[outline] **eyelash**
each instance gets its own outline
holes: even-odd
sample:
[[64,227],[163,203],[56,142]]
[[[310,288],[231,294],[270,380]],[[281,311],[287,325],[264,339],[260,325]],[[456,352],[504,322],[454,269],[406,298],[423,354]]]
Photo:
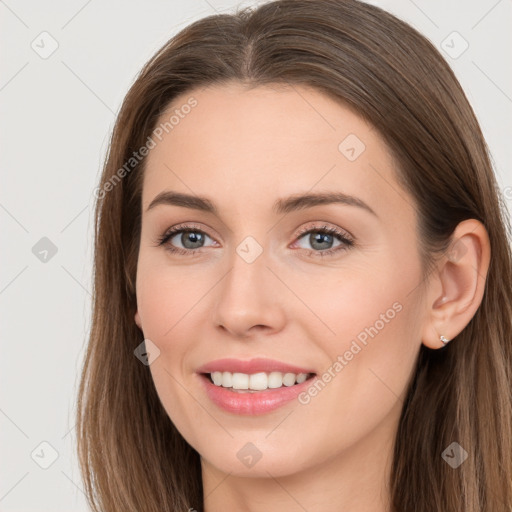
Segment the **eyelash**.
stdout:
[[[347,233],[336,228],[325,225],[321,227],[306,227],[299,232],[296,238],[297,240],[310,233],[318,233],[331,235],[335,235],[342,243],[337,247],[321,251],[304,249],[308,256],[317,256],[321,257],[330,256],[341,251],[344,251],[355,245],[354,241]],[[197,226],[191,225],[178,225],[169,229],[161,236],[157,240],[157,246],[161,246],[165,244],[176,234],[186,232],[198,232],[212,238],[204,231]],[[165,248],[172,253],[188,256],[192,256],[198,253],[203,248],[195,249],[183,249],[169,245]]]

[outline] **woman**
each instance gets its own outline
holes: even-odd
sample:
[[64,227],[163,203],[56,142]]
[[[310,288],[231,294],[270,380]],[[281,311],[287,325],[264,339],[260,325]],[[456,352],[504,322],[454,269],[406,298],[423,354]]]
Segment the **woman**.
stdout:
[[480,127],[458,81],[436,49],[410,26],[376,7],[353,0],[280,0],[230,15],[211,16],[194,23],[168,42],[146,65],[126,96],[116,124],[97,196],[93,324],[79,392],[78,413],[78,449],[88,497],[94,511],[247,510],[493,512],[512,509],[511,376],[512,312],[510,230]]

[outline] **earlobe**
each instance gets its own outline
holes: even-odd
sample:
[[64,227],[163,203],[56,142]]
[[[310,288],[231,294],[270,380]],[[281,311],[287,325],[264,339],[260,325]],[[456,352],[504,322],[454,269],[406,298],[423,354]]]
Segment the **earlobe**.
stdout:
[[134,317],[136,325],[142,330],[141,322],[139,312],[138,314],[138,310],[137,310]]
[[435,349],[441,348],[454,338],[467,326],[480,306],[484,293],[486,280],[490,259],[490,244],[487,232],[483,224],[475,219],[469,219],[459,223],[452,236],[452,243],[447,254],[442,259],[435,278],[431,286],[433,291],[426,306],[430,308],[427,316],[427,320],[422,337],[423,344],[430,348]]

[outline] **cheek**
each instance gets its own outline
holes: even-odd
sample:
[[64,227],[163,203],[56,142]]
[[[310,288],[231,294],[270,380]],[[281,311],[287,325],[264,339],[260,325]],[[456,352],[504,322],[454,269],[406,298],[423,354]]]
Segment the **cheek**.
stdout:
[[[363,288],[354,281],[334,288],[324,287],[324,300],[312,301],[313,297],[309,295],[311,309],[324,305],[319,316],[334,331],[335,336],[322,327],[314,316],[310,323],[328,334],[321,336],[311,334],[327,356],[319,384],[312,385],[300,399],[302,409],[296,417],[300,415],[302,423],[314,425],[315,436],[300,442],[309,443],[316,448],[312,451],[320,453],[328,448],[321,439],[330,439],[331,450],[343,450],[382,428],[389,429],[390,436],[396,426],[419,347],[419,330],[416,325],[417,314],[407,295],[410,290],[407,286],[368,280]],[[286,441],[284,431],[282,441]]]
[[188,441],[194,443],[194,433],[197,426],[194,417],[199,414],[199,410],[193,410],[193,401],[187,390],[190,384],[184,377],[188,369],[184,369],[188,353],[192,348],[195,321],[193,315],[198,313],[195,308],[208,288],[198,285],[193,276],[193,266],[185,267],[170,267],[163,257],[157,260],[141,253],[137,273],[137,306],[142,322],[144,337],[154,342],[160,350],[159,357],[155,359],[149,367],[156,391],[164,408],[178,430]]
[[363,414],[370,405],[376,407],[375,412],[382,406],[387,407],[400,396],[407,386],[421,343],[420,334],[421,304],[412,292],[418,283],[419,269],[412,265],[407,268],[391,260],[383,264],[380,272],[373,266],[373,272],[363,269],[342,269],[338,275],[343,275],[343,279],[332,279],[337,271],[318,273],[314,288],[299,279],[295,290],[299,296],[305,297],[310,311],[301,316],[300,324],[303,331],[307,331],[306,338],[315,341],[326,355],[325,378],[332,393],[326,393],[324,406],[330,401],[334,401],[343,409]]
[[199,274],[197,267],[193,265],[172,266],[166,259],[161,257],[157,259],[143,256],[139,261],[137,276],[137,305],[144,329],[145,336],[151,339],[151,335],[157,339],[167,339],[173,337],[173,332],[182,320],[190,314],[194,315],[194,309],[215,281],[213,276],[204,271]]
[[173,265],[161,254],[156,257],[142,253],[139,261],[137,273],[137,306],[142,322],[144,337],[154,342],[160,350],[160,356],[149,366],[158,394],[170,417],[179,423],[180,413],[189,409],[190,397],[184,389],[189,383],[183,381],[194,371],[189,362],[189,356],[205,336],[202,332],[204,324],[205,308],[208,308],[208,292],[218,280],[218,274],[204,269],[200,272],[197,265]]

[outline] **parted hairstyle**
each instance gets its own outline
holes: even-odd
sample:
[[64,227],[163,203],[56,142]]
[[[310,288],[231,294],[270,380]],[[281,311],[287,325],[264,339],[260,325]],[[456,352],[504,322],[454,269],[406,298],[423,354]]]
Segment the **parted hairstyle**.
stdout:
[[[511,232],[508,212],[494,174],[489,152],[474,112],[452,70],[434,46],[411,26],[379,8],[356,0],[277,0],[254,7],[239,8],[234,14],[217,14],[195,21],[169,40],[145,65],[127,93],[115,123],[98,190],[95,214],[94,277],[91,327],[77,398],[77,450],[88,502],[95,512],[159,512],[203,510],[200,457],[174,426],[160,402],[148,368],[133,355],[144,336],[133,320],[136,309],[135,283],[141,224],[142,180],[146,159],[129,160],[146,143],[161,115],[177,95],[205,86],[236,81],[250,88],[272,84],[309,86],[352,108],[380,133],[397,162],[397,179],[414,200],[418,216],[418,243],[421,250],[423,278],[427,278],[439,256],[450,250],[453,230],[461,220],[473,218],[483,223],[490,237],[491,259],[481,305],[465,329],[447,345],[435,351],[422,344],[406,395],[395,440],[390,485],[393,512],[503,512],[512,510],[512,281]],[[455,440],[469,455],[455,470],[442,459],[442,452]],[[126,173],[126,161],[134,164]]]

